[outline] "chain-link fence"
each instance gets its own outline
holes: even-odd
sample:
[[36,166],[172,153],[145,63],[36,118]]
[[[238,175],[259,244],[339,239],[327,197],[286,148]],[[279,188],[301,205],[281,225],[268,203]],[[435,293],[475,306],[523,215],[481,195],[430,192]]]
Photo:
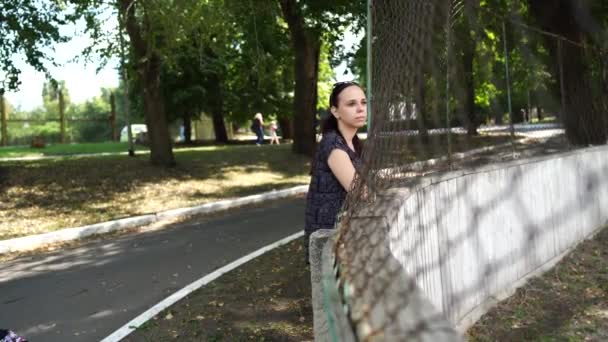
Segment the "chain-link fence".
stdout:
[[101,118],[99,119],[66,119],[62,128],[61,121],[57,120],[27,119],[6,119],[4,128],[5,136],[2,141],[4,146],[31,145],[35,147],[42,147],[36,144],[79,143],[99,142],[117,140],[116,125],[110,118]]
[[[441,248],[442,235],[425,230],[430,219],[443,222],[449,211],[456,207],[466,208],[469,216],[465,236],[449,240],[448,248],[458,249],[472,235],[477,236],[473,254],[487,250],[478,236],[483,228],[478,226],[481,219],[507,202],[522,208],[515,210],[541,227],[555,221],[552,217],[533,218],[542,211],[528,194],[517,199],[520,190],[509,192],[509,187],[518,188],[528,181],[503,172],[495,182],[506,187],[500,196],[484,196],[476,192],[475,181],[465,177],[476,171],[447,174],[452,178],[461,178],[456,195],[445,189],[451,196],[433,198],[420,187],[430,175],[436,175],[435,181],[450,171],[475,170],[485,165],[498,165],[543,156],[547,158],[592,145],[605,145],[608,135],[608,67],[604,46],[605,28],[603,22],[596,20],[591,5],[568,8],[562,0],[559,7],[547,12],[548,1],[478,2],[469,1],[410,0],[406,1],[371,1],[371,126],[363,154],[364,162],[345,205],[345,211],[338,224],[339,234],[335,248],[337,278],[354,327],[361,340],[371,340],[379,336],[405,338],[424,329],[399,322],[400,308],[408,305],[408,295],[395,290],[392,278],[397,277],[398,269],[392,260],[399,249],[401,266],[410,265],[408,270],[430,297],[437,296],[433,301],[453,323],[462,317],[455,303],[471,300],[467,295],[473,292],[434,292],[431,278],[436,277],[443,287],[452,279],[442,273],[446,256]],[[416,222],[417,240],[411,242],[413,227],[390,228],[391,224],[361,223],[363,219],[380,218],[401,224]],[[501,273],[507,260],[493,260],[492,265],[477,285],[493,281],[492,275]],[[413,251],[421,246],[439,250],[439,261],[434,265]],[[573,199],[570,206],[562,209],[568,212],[594,199],[583,197]],[[528,248],[533,255],[535,238],[532,233],[522,248]],[[590,184],[603,177],[589,170]],[[409,202],[386,200],[396,196],[407,197]],[[384,310],[381,321],[373,318],[377,310]],[[508,262],[518,264],[519,260],[512,258]],[[423,259],[409,262],[408,257]],[[548,176],[557,169],[546,170]],[[389,292],[392,300],[385,300]]]
[[77,142],[97,142],[118,140],[116,117],[108,112],[106,116],[97,114],[86,117],[41,118],[33,117],[25,117],[12,115],[5,109],[0,120],[0,146],[30,145],[36,147],[46,144]]

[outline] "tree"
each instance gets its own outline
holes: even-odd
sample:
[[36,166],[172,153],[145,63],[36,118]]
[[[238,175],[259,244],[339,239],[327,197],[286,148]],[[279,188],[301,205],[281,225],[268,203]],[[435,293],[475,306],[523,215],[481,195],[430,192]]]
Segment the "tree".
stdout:
[[[275,2],[261,1],[226,1],[229,11],[230,19],[238,25],[232,29],[237,33],[229,37],[224,37],[226,48],[213,50],[221,55],[226,67],[226,73],[223,78],[225,106],[229,118],[233,121],[241,124],[250,121],[254,113],[262,112],[266,118],[271,117],[276,118],[280,126],[284,138],[290,138],[292,131],[293,105],[294,63],[294,52],[289,39],[289,31],[286,24],[281,18],[281,11]],[[214,47],[222,40],[218,39]]]
[[455,53],[461,62],[457,64],[457,75],[461,82],[459,87],[456,87],[460,104],[460,118],[463,122],[467,130],[467,135],[476,135],[478,127],[480,123],[476,115],[475,100],[475,92],[474,61],[478,34],[477,30],[478,26],[476,13],[473,9],[473,3],[469,0],[465,0],[454,28],[456,44],[455,45]]
[[191,58],[193,57],[185,52],[178,60],[175,66],[170,68],[164,67],[162,73],[162,87],[168,114],[169,120],[173,121],[178,119],[182,119],[184,130],[184,142],[191,143],[191,134],[192,120],[202,109],[202,104],[205,94],[202,84],[200,69],[197,58]]
[[[71,100],[70,99],[69,90],[63,80],[62,81],[48,80],[43,85],[42,94],[43,106],[46,111],[46,118],[52,120],[57,120],[61,116],[60,112],[63,110],[65,111],[70,104]],[[63,106],[63,108],[60,108],[60,101]]]
[[71,141],[85,142],[107,141],[112,139],[112,132],[111,127],[108,121],[111,109],[110,97],[112,93],[116,92],[116,89],[106,88],[101,88],[101,94],[93,98],[87,100],[82,103],[71,105],[67,112],[67,116],[72,119],[83,120],[79,122],[73,122],[70,128]]
[[362,22],[365,12],[365,5],[366,1],[358,0],[354,2],[342,0],[331,1],[317,0],[300,1],[294,0],[278,0],[284,19],[288,25],[292,44],[295,54],[294,138],[293,150],[297,153],[311,155],[315,152],[315,134],[314,130],[317,100],[317,88],[320,52],[323,41],[327,42],[332,49],[348,24],[361,25],[356,22]]
[[52,51],[53,44],[68,40],[59,33],[59,27],[64,24],[71,18],[71,13],[64,13],[60,1],[15,0],[0,2],[0,68],[5,77],[1,81],[0,88],[17,89],[20,83],[19,78],[20,71],[14,63],[14,56],[20,54],[25,56],[25,61],[37,70],[48,74],[44,62],[52,62],[48,57],[48,50]]
[[[605,39],[601,39],[601,20],[605,20],[605,15],[606,9],[594,11],[591,7],[591,2],[586,0],[571,1],[567,0],[529,0],[528,3],[531,11],[542,29],[559,35],[568,40],[558,44],[554,37],[546,37],[545,45],[553,61],[552,71],[558,81],[560,73],[563,77],[564,93],[560,94],[563,98],[565,109],[562,119],[566,130],[566,135],[570,142],[576,145],[605,144],[608,137],[608,115],[601,106],[595,106],[594,89],[590,80],[598,80],[598,76],[593,74],[589,56],[600,54],[587,44],[597,41],[601,42],[599,46],[603,47]],[[562,63],[560,68],[560,59]]]
[[170,117],[186,118],[189,112],[205,112],[212,117],[217,142],[227,142],[225,119],[241,124],[245,123],[258,111],[282,121],[283,134],[289,133],[285,128],[291,116],[293,77],[291,72],[293,64],[293,53],[288,40],[286,27],[277,24],[277,17],[281,15],[275,3],[261,2],[254,7],[252,2],[214,0],[206,2],[199,12],[198,24],[183,43],[176,48],[179,53],[174,63],[163,68],[162,81],[167,103],[176,115]]
[[[150,2],[136,2],[132,0],[120,0],[119,10],[130,39],[130,45],[142,86],[142,95],[150,148],[150,160],[152,164],[172,167],[176,164],[172,150],[172,146],[168,128],[168,121],[165,109],[165,105],[161,91],[160,75],[163,61],[161,52],[156,47],[163,33],[158,24],[158,20],[163,13],[163,6],[156,7]],[[158,9],[157,16],[151,16]]]
[[[116,0],[108,3],[118,9],[121,26],[126,29],[129,50],[127,67],[129,72],[129,90],[131,83],[138,88],[146,123],[148,127],[148,140],[150,148],[150,160],[154,165],[171,166],[175,165],[168,125],[165,98],[162,93],[161,78],[163,68],[175,64],[179,53],[179,47],[190,37],[192,30],[198,27],[201,8],[207,3],[196,0],[150,0],[146,1],[124,0]],[[85,54],[100,54],[107,59],[112,56],[121,55],[118,48],[123,37],[122,32],[107,32],[100,23],[104,18],[100,17],[101,9],[109,5],[105,0],[70,0],[76,11],[87,22],[87,31],[94,41],[93,45],[86,50]]]
[[185,142],[191,142],[191,123],[193,118],[197,119],[201,112],[206,112],[212,116],[216,142],[221,143],[226,143],[228,138],[224,121],[223,79],[226,66],[223,59],[224,49],[228,45],[226,37],[234,36],[238,33],[234,29],[236,21],[231,18],[228,6],[223,0],[212,0],[200,5],[197,9],[197,16],[188,31],[186,39],[182,40],[176,47],[176,56],[173,63],[166,65],[163,69],[162,83],[171,119],[179,118],[183,120]]
[[44,104],[47,109],[47,115],[49,115],[49,111],[50,107],[55,107],[54,102],[56,101],[57,114],[59,119],[60,129],[60,143],[65,143],[66,120],[65,119],[66,99],[67,89],[64,81],[58,82],[52,78],[50,81],[46,82],[43,88],[43,92],[42,92]]

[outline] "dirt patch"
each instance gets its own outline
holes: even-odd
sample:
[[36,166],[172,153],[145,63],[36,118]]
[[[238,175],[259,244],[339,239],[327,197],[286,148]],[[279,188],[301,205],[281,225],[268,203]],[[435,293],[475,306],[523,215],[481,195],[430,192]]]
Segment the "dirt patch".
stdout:
[[553,268],[540,277],[532,279],[524,286],[518,289],[514,295],[502,302],[483,316],[467,333],[467,338],[471,341],[608,341],[608,228],[604,228],[594,239],[583,242]]
[[290,243],[275,249],[222,276],[208,285],[203,287],[161,313],[128,336],[124,341],[313,341],[310,272],[304,261],[305,256],[303,239],[298,239]]

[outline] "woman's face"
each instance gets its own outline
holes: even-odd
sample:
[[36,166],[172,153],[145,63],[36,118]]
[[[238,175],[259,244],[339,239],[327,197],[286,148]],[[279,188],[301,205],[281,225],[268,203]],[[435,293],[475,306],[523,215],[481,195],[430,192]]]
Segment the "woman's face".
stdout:
[[338,95],[338,107],[331,107],[331,111],[338,121],[353,128],[361,128],[366,124],[367,116],[367,101],[366,96],[362,89],[358,86],[354,85],[346,88]]

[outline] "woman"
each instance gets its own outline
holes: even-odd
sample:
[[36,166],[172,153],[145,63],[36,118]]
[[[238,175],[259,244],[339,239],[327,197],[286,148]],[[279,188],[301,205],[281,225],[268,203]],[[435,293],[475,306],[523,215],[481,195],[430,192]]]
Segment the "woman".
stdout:
[[355,82],[341,82],[334,84],[330,98],[330,114],[321,125],[322,139],[318,147],[311,171],[312,175],[307,196],[305,223],[306,251],[306,262],[308,262],[308,248],[310,234],[319,229],[333,229],[336,221],[336,217],[342,207],[347,193],[351,190],[356,170],[360,162],[362,145],[356,134],[358,129],[366,125],[367,115],[367,101],[364,90]]
[[252,130],[256,135],[256,145],[260,146],[261,145],[262,145],[264,141],[263,120],[262,114],[258,112],[258,113],[255,114],[251,128]]

